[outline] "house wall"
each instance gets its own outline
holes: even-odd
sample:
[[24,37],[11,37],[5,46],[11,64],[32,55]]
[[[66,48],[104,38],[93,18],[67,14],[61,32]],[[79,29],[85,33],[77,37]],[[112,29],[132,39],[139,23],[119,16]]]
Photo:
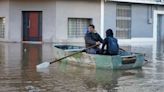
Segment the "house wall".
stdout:
[[42,11],[42,17],[43,15],[42,20],[43,22],[42,27],[42,35],[43,39],[42,37],[43,42],[52,42],[55,34],[54,35],[55,31],[55,20],[56,20],[55,18],[56,14],[55,10],[56,6],[54,5],[56,5],[55,0],[35,0],[37,1],[33,0],[11,0],[9,6],[10,4],[10,10],[9,8],[10,16],[9,15],[10,19],[9,25],[10,23],[9,29],[10,27],[9,36],[9,41],[18,41],[18,42],[22,41],[22,11]]
[[67,37],[68,31],[68,19],[69,17],[74,18],[91,18],[93,21],[94,26],[95,24],[95,29],[96,29],[99,34],[100,32],[101,16],[100,12],[101,8],[100,5],[100,1],[96,1],[96,0],[94,2],[92,1],[87,1],[89,0],[84,1],[80,0],[78,1],[72,0],[73,1],[69,0],[70,1],[65,0],[61,0],[56,2],[56,30],[57,30],[55,34],[56,34],[56,39],[54,40],[61,42],[84,42],[84,38],[69,38]]
[[8,34],[9,34],[8,39],[10,41],[14,41],[18,42],[22,41],[22,11],[42,11],[43,19],[43,23],[42,32],[43,42],[84,42],[84,38],[74,38],[70,39],[67,37],[68,27],[68,19],[69,17],[74,18],[90,18],[92,19],[98,33],[100,33],[100,25],[101,19],[100,21],[101,16],[100,11],[100,1],[98,0],[94,1],[83,1],[81,0],[77,1],[71,0],[73,1],[61,0],[17,0],[11,0],[9,4],[9,11],[10,15],[9,16],[10,20],[9,25],[10,30]]
[[113,30],[115,36],[116,32],[116,3],[111,3],[113,2],[109,3],[105,3],[104,10],[104,31],[105,31],[110,28]]
[[[133,38],[140,38],[138,37],[145,38],[152,38],[153,36],[153,24],[152,22],[149,23],[150,20],[151,22],[150,18],[152,19],[152,14],[153,16],[151,9],[150,11],[149,9],[150,6],[146,5],[142,5],[134,4],[132,6],[132,24],[131,26],[132,30],[131,34]],[[149,14],[149,10],[150,12],[150,16]]]

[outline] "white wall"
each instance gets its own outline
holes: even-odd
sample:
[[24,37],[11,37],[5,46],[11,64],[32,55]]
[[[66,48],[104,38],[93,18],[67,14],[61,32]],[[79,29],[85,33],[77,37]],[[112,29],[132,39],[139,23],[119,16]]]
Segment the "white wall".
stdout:
[[9,25],[9,1],[7,0],[0,0],[0,17],[5,17],[5,22],[6,20],[5,25],[5,38],[0,38],[0,41],[7,41],[9,28],[8,29]]
[[52,42],[54,36],[55,30],[55,0],[35,0],[37,1],[33,0],[11,0],[10,3],[10,27],[9,31],[10,29],[9,36],[9,41],[18,41],[18,42],[22,41],[22,11],[42,11],[43,18],[42,22],[43,20],[42,32],[43,36],[42,34],[43,39],[42,37],[43,42]]
[[61,1],[57,1],[56,4],[56,31],[57,29],[56,34],[56,39],[54,39],[55,41],[62,42],[68,42],[66,41],[71,42],[69,41],[74,42],[84,42],[84,38],[78,38],[80,39],[74,38],[76,39],[70,39],[67,37],[68,25],[68,19],[69,17],[78,18],[92,18],[93,20],[93,24],[95,25],[95,29],[100,33],[101,16],[100,12],[101,8],[100,5],[100,1],[91,1],[85,0],[87,1],[82,0],[76,1],[75,0],[69,1],[63,0]]

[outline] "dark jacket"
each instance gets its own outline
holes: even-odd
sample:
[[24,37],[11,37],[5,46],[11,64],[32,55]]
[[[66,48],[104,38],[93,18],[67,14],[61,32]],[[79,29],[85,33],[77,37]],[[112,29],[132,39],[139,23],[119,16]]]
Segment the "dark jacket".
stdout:
[[[103,55],[104,53],[103,54],[104,50],[105,45],[107,47],[105,53],[107,55],[117,55],[118,54],[118,50],[119,46],[117,40],[117,39],[112,36],[109,36],[105,38],[103,42],[102,48],[101,51]],[[113,39],[115,41],[116,45],[114,47],[116,48],[111,48],[111,46],[109,44],[111,43],[111,39]],[[113,51],[114,49],[114,53]],[[113,46],[112,45],[112,47],[113,47]]]
[[[103,40],[98,33],[96,33],[88,32],[87,34],[86,32],[85,38],[85,42],[86,48],[90,47],[91,46],[96,45],[97,40],[98,41],[102,43],[103,43]],[[95,46],[95,48],[96,48],[96,47]]]
[[119,51],[119,46],[116,38],[113,37],[113,33],[112,29],[108,29],[106,32],[106,38],[104,39],[101,51],[102,54],[104,54],[104,47],[106,46],[107,47],[105,53],[107,55],[117,55]]

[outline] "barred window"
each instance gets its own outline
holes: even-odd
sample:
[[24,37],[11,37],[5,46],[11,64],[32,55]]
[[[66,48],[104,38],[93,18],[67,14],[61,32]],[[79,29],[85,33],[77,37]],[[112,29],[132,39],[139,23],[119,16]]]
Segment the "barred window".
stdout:
[[116,37],[122,39],[130,39],[131,37],[131,5],[127,4],[117,4],[117,7],[116,10],[117,8],[116,13]]
[[0,38],[4,38],[5,30],[5,18],[1,17],[0,18]]
[[68,37],[71,38],[77,38],[84,37],[85,32],[86,33],[88,25],[91,24],[92,20],[88,18],[68,18]]

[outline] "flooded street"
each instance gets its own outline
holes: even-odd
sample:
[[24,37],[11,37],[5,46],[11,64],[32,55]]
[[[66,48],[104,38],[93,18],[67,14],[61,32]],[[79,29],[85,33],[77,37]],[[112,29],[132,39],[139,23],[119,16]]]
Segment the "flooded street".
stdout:
[[154,45],[156,44],[134,45],[120,45],[123,49],[135,52],[145,53],[147,61],[145,65],[144,65],[142,69],[124,70],[110,70],[92,69],[88,69],[69,65],[66,63],[58,62],[51,65],[48,68],[41,71],[37,71],[36,65],[44,62],[49,62],[55,59],[52,57],[54,56],[53,51],[53,44],[31,44],[9,43],[0,43],[0,92],[163,92],[164,88],[164,45],[162,44]]

